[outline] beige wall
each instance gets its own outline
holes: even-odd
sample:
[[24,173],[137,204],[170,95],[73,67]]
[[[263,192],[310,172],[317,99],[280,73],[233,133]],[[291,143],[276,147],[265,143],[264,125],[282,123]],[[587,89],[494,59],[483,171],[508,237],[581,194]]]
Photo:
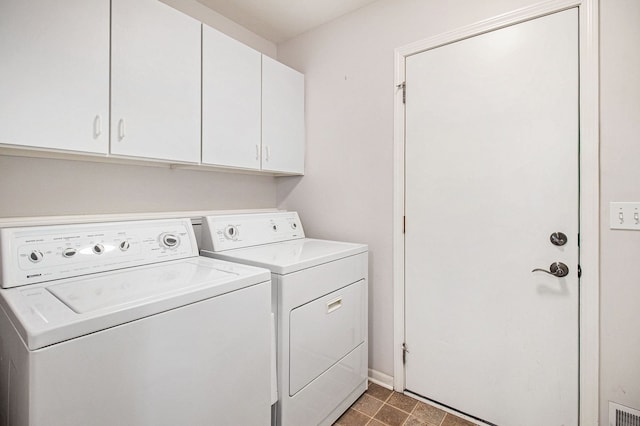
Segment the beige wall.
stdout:
[[[300,210],[308,234],[312,236],[370,243],[370,367],[389,375],[393,372],[392,247],[393,111],[393,52],[396,47],[534,3],[530,0],[452,1],[418,0],[382,0],[278,46],[279,59],[306,74],[307,172],[304,178],[278,178],[278,207]],[[609,399],[640,408],[640,310],[637,306],[640,295],[640,232],[608,231],[608,201],[640,201],[640,142],[640,9],[638,0],[602,1],[602,149],[602,311],[601,424],[606,424],[606,404]]]
[[601,234],[601,409],[601,425],[607,425],[608,401],[614,401],[640,410],[640,231],[613,231],[609,229],[609,202],[614,201],[640,201],[640,0],[601,0]]
[[191,16],[239,41],[268,56],[276,58],[277,48],[275,44],[259,36],[200,3],[196,0],[160,0],[163,2],[186,14]]
[[275,207],[276,189],[273,177],[230,173],[176,169],[135,165],[108,164],[77,161],[0,156],[0,218],[27,216],[123,213],[261,208]]
[[[76,161],[13,157],[5,155],[0,151],[0,218],[23,216],[149,212],[260,208],[273,208],[276,204],[276,187],[275,178],[268,176],[248,175],[206,171],[198,171],[148,166],[96,163]],[[164,0],[168,4],[270,56],[275,56],[276,49],[275,45],[203,6],[195,0]]]

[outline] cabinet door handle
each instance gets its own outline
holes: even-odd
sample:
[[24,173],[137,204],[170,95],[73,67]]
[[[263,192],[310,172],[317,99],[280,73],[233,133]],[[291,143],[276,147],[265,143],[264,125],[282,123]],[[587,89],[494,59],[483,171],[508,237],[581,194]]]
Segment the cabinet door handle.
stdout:
[[264,159],[268,162],[270,159],[270,147],[267,145],[265,148],[266,158]]
[[125,135],[125,123],[123,118],[122,117],[119,121],[118,128],[118,138],[120,141],[124,139]]
[[97,139],[102,133],[102,126],[101,121],[101,117],[98,113],[94,119],[94,139]]
[[256,151],[256,158],[254,159],[259,160],[260,158],[259,159],[260,155],[260,148],[258,144],[255,145]]

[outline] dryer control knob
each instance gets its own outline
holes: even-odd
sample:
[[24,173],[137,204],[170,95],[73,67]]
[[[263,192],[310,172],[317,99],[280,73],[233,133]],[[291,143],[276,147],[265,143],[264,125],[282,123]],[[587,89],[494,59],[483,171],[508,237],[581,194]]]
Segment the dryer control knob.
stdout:
[[92,249],[93,253],[100,255],[104,253],[104,247],[102,244],[98,243],[99,244],[95,244]]
[[161,245],[166,248],[170,249],[175,248],[179,245],[180,241],[178,236],[174,234],[168,233],[166,233],[161,235],[160,240]]
[[228,225],[227,227],[226,225],[224,232],[225,238],[232,240],[236,240],[238,237],[238,229],[233,225]]
[[130,248],[130,244],[129,241],[125,241],[127,240],[123,241],[119,244],[119,247],[122,252],[126,251]]
[[37,250],[33,250],[29,255],[28,257],[31,262],[36,263],[42,261],[44,256],[43,256],[42,252],[41,252]]

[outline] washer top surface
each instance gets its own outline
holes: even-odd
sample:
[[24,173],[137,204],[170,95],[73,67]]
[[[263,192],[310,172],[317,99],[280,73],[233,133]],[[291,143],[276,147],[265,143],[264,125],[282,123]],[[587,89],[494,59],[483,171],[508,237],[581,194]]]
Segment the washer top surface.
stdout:
[[270,274],[267,270],[198,256],[194,232],[188,219],[46,226],[26,228],[7,228],[0,230],[0,307],[7,313],[28,349],[33,350],[123,324],[270,280]]
[[37,349],[183,306],[256,284],[270,280],[269,270],[200,257],[101,273],[90,276],[0,290],[0,304],[6,309],[23,340],[30,350]]
[[341,242],[306,238],[287,241],[218,252],[202,250],[200,254],[230,261],[239,261],[246,264],[270,269],[273,273],[284,275],[350,256],[368,251],[368,246],[364,244]]

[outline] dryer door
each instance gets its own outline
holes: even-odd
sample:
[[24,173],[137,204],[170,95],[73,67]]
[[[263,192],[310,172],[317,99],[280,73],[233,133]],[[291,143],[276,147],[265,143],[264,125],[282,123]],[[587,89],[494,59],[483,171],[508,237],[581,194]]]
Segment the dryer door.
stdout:
[[366,289],[364,279],[321,297],[292,310],[290,314],[290,374],[289,395],[293,396],[305,386],[340,360],[365,340],[366,324]]

